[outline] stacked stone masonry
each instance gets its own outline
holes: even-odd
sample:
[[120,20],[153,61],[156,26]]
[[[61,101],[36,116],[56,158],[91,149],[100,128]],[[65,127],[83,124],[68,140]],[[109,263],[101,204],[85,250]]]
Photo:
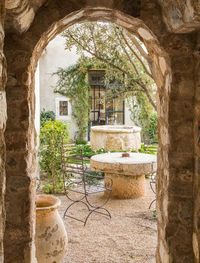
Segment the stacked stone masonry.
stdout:
[[[6,82],[6,70],[2,44],[4,36],[2,22],[4,12],[3,1],[0,2],[0,161],[0,217],[5,219],[3,198],[5,175],[4,169],[5,163],[4,133],[6,118],[6,96],[8,117],[5,136],[6,140],[6,226],[4,242],[4,263],[33,263],[34,261],[35,197],[35,160],[34,105],[34,74],[37,61],[45,47],[52,38],[67,27],[79,21],[92,20],[105,20],[114,22],[127,29],[141,39],[147,47],[150,58],[150,66],[158,88],[159,145],[157,193],[158,227],[158,241],[156,263],[199,263],[200,229],[200,213],[199,166],[200,150],[199,146],[200,114],[199,105],[200,101],[199,82],[199,38],[198,31],[200,27],[199,22],[199,9],[196,1],[145,0],[137,1],[121,0],[117,1],[79,0],[68,1],[60,0],[41,1],[37,0],[12,1],[6,0],[7,11],[5,27],[6,33],[4,47],[7,64],[7,71],[8,81],[6,87],[6,95],[4,89]],[[0,258],[2,262],[2,244],[0,250]],[[0,242],[4,233],[0,232]],[[1,231],[4,225],[0,225]]]
[[6,125],[6,97],[5,93],[6,75],[6,66],[5,59],[3,51],[4,35],[4,29],[3,31],[4,25],[4,18],[5,12],[4,1],[1,1],[0,4],[0,262],[3,262],[4,259],[3,246],[4,224],[5,220],[4,198],[5,186],[5,145],[4,132]]
[[198,262],[200,261],[199,257],[200,231],[200,190],[199,192],[200,184],[200,175],[199,177],[200,171],[200,139],[199,141],[200,135],[200,76],[199,72],[200,68],[200,37],[199,32],[197,35],[197,39],[194,56],[195,55],[195,79],[196,81],[194,99],[194,114],[195,118],[194,121],[194,142],[195,150],[194,148],[195,153],[194,158],[195,162],[194,183],[193,193],[194,199],[194,219],[193,226],[194,224],[193,239],[193,244],[195,257],[196,261],[194,262]]

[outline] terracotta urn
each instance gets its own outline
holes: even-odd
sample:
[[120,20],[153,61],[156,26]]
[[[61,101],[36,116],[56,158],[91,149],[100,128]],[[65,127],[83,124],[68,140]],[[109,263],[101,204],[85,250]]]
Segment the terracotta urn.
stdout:
[[36,247],[36,257],[38,263],[62,263],[64,259],[66,252],[68,242],[67,233],[63,222],[59,214],[57,209],[61,204],[60,200],[56,197],[51,195],[37,195],[36,200],[36,235],[35,239]]

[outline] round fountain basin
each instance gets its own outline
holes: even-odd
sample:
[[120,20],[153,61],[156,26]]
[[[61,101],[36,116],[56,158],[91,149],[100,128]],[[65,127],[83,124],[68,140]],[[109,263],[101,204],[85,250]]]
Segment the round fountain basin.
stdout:
[[109,151],[113,151],[128,150],[132,149],[137,150],[141,147],[141,135],[140,137],[141,128],[136,126],[116,125],[104,125],[100,126],[93,126],[91,129],[91,141],[90,139],[91,146],[93,150],[97,150],[102,148]]

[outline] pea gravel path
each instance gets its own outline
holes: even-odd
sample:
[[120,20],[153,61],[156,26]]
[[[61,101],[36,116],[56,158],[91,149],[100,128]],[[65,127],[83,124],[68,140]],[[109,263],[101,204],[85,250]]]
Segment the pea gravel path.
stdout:
[[[64,263],[155,263],[155,254],[157,238],[156,221],[153,217],[151,212],[149,212],[148,207],[154,196],[149,187],[149,181],[146,180],[147,189],[145,197],[129,200],[110,200],[106,207],[108,208],[112,215],[112,219],[110,220],[98,214],[93,214],[88,221],[86,226],[84,227],[82,223],[68,218],[65,221],[66,228],[68,233],[69,243],[68,251]],[[82,205],[74,207],[73,214],[82,218],[88,213]],[[62,216],[65,208],[69,202],[65,196],[59,196],[62,202],[60,210]],[[100,194],[92,197],[91,201],[97,201],[101,200]]]

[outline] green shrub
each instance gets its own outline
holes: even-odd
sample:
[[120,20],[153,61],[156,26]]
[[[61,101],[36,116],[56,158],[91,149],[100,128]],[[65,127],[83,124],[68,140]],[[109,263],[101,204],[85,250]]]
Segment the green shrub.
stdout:
[[42,127],[47,121],[54,121],[55,119],[55,113],[52,111],[45,111],[45,109],[43,109],[40,114],[40,122]]
[[46,194],[53,194],[57,193],[62,194],[64,193],[64,187],[63,182],[64,181],[60,180],[61,181],[57,180],[55,185],[54,185],[51,183],[44,183],[44,185],[42,187],[42,191]]
[[92,150],[91,146],[87,144],[83,144],[81,145],[77,145],[76,150],[76,151],[78,154],[82,153],[83,155],[83,157],[87,157],[88,158],[92,157],[92,156],[97,154],[104,153],[107,151],[103,149],[95,150],[97,151]]
[[85,140],[76,139],[75,144],[78,145],[86,145],[87,143],[87,141]]
[[140,153],[143,153],[156,155],[157,153],[157,144],[151,145],[147,145],[141,144],[141,148],[139,150]]
[[40,136],[40,140],[41,144],[40,149],[40,165],[41,169],[47,176],[49,184],[52,186],[52,193],[55,193],[57,184],[61,181],[61,149],[62,143],[67,143],[68,141],[69,136],[68,129],[67,125],[60,121],[54,120],[56,121],[49,121],[45,122],[41,129]]

